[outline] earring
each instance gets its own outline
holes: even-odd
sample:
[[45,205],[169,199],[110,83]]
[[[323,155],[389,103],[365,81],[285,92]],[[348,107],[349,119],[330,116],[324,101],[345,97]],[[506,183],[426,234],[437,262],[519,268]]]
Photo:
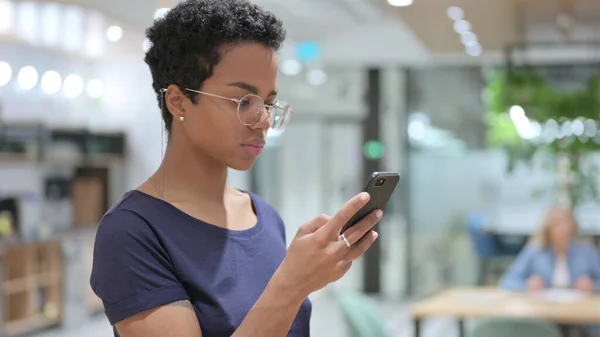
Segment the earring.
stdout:
[[182,122],[184,122],[184,116],[180,116],[179,120]]

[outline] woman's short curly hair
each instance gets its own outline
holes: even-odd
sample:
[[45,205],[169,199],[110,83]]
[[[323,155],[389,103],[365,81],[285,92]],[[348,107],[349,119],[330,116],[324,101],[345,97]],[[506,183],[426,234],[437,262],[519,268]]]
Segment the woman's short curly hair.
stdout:
[[[219,63],[223,46],[247,42],[255,42],[278,51],[285,40],[286,33],[281,21],[271,13],[247,0],[185,0],[173,8],[163,17],[155,21],[145,34],[152,44],[145,56],[145,61],[151,70],[154,88],[166,130],[170,132],[173,118],[167,107],[161,104],[162,98],[161,90],[172,84],[196,89],[200,89],[204,81],[212,76],[214,67]],[[194,102],[197,94],[186,91],[186,95]]]

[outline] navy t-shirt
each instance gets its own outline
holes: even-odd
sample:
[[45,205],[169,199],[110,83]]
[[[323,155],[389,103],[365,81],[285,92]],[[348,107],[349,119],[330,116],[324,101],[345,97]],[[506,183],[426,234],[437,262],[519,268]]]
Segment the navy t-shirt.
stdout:
[[[254,194],[250,194],[258,220],[255,226],[247,230],[234,231],[211,225],[190,216],[168,203],[138,191],[130,191],[102,219],[96,235],[91,283],[92,289],[102,299],[107,317],[112,325],[135,314],[166,304],[185,299],[191,302],[200,323],[204,337],[230,337],[240,324],[259,297],[286,254],[285,231],[282,219],[270,205]],[[305,299],[287,336],[292,337],[309,337],[309,323],[311,312],[310,300]]]

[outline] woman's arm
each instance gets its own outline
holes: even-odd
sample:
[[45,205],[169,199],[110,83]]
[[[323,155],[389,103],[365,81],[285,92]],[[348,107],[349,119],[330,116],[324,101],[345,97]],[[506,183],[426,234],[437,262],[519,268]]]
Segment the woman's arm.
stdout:
[[[286,285],[275,276],[268,285],[264,292],[232,337],[268,336],[286,336],[305,297],[290,284]],[[137,314],[116,324],[117,330],[121,337],[202,337],[199,323],[191,303],[186,299]]]
[[536,250],[534,247],[526,246],[518,255],[516,259],[502,277],[500,281],[500,287],[507,290],[522,291],[527,288],[527,281],[530,275],[530,265]]
[[115,326],[121,337],[151,337],[155,336],[168,337],[202,337],[202,335],[197,317],[191,304],[188,300],[182,300],[137,314],[122,321],[117,323]]
[[231,337],[287,336],[291,326],[295,319],[301,305],[307,296],[299,291],[291,283],[285,284],[276,274],[267,286],[265,290],[236,331]]
[[[261,296],[232,337],[286,336],[302,303],[306,297],[290,284],[287,285],[280,281],[278,277],[274,276]],[[191,303],[185,299],[141,313],[135,315],[116,324],[117,330],[121,337],[202,337],[199,323]]]

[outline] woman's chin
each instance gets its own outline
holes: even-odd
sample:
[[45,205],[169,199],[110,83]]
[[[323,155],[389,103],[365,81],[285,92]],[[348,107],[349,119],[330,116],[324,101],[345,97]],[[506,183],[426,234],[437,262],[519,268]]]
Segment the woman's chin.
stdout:
[[256,161],[256,159],[251,159],[253,160],[241,160],[229,163],[228,167],[235,170],[240,171],[247,171],[251,169],[254,165]]

